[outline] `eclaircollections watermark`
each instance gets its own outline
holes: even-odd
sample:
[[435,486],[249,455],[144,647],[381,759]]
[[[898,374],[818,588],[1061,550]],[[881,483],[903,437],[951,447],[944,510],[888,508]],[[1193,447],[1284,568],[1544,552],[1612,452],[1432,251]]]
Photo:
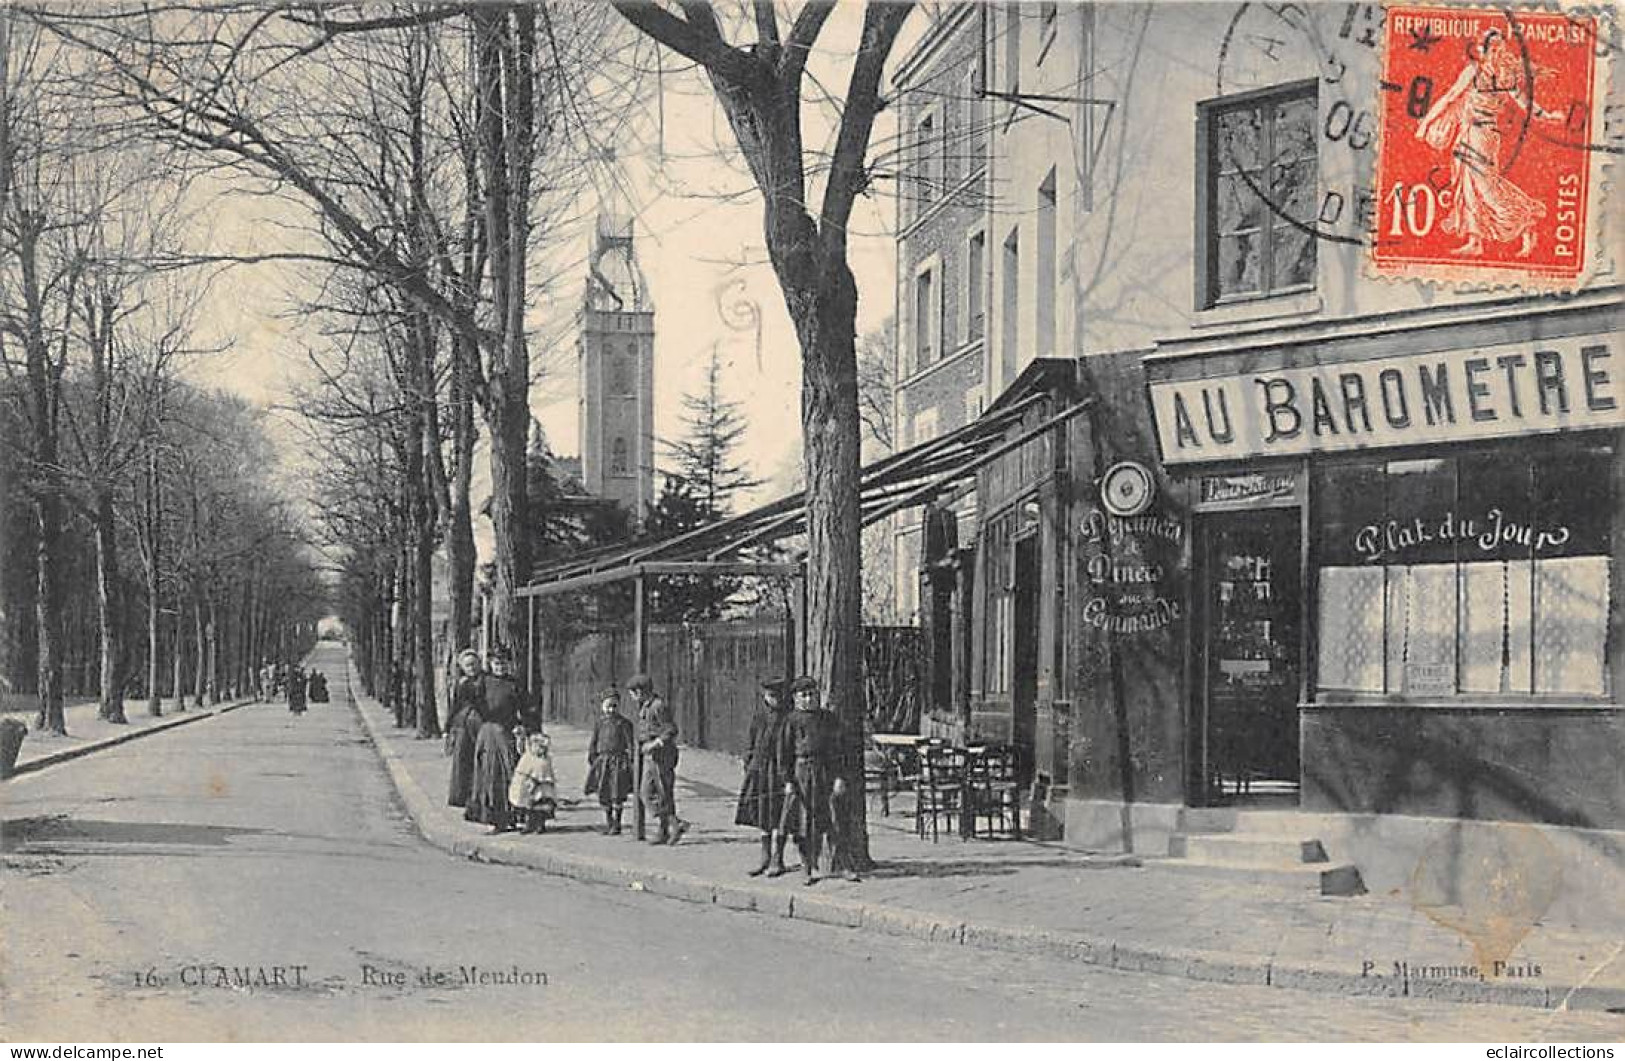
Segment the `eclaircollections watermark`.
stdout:
[[1385,962],[1372,959],[1362,960],[1361,974],[1363,978],[1393,978],[1411,982],[1427,980],[1437,981],[1458,980],[1484,981],[1493,980],[1526,980],[1539,979],[1544,975],[1540,964],[1532,959],[1496,960],[1485,965],[1477,963],[1440,963],[1399,960]]

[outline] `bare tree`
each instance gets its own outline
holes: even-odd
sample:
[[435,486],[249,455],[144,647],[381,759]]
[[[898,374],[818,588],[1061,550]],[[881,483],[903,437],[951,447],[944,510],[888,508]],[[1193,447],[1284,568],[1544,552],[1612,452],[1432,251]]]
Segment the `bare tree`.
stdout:
[[[602,153],[595,139],[622,121],[615,102],[587,91],[601,58],[617,45],[602,8],[584,4],[348,5],[254,9],[235,5],[150,11],[134,4],[88,15],[30,9],[31,15],[65,40],[96,55],[108,70],[106,100],[139,113],[147,128],[238,176],[261,179],[266,189],[309,208],[322,249],[238,255],[239,261],[277,257],[353,270],[390,286],[449,332],[460,402],[478,401],[489,434],[496,538],[495,607],[503,638],[517,642],[524,626],[513,605],[515,588],[529,576],[524,463],[531,367],[525,321],[532,287],[529,258],[556,215],[555,201]],[[397,160],[379,150],[376,82],[369,80],[378,41],[459,23],[467,34],[437,34],[425,82],[448,101],[440,112],[461,163],[462,187],[443,201],[454,209],[431,226],[431,265],[423,262],[424,240],[397,208],[417,200],[394,197]],[[468,562],[465,505],[446,497],[456,561]],[[460,211],[478,221],[474,229],[442,221]],[[448,483],[460,486],[467,467],[458,465]]]
[[857,359],[859,415],[864,434],[864,449],[866,457],[873,450],[889,454],[895,447],[894,416],[894,392],[896,353],[895,326],[893,318],[888,316],[884,322],[874,329],[863,334],[858,340]]
[[[807,61],[836,6],[827,0],[804,3],[786,29],[781,29],[778,3],[755,0],[750,7],[755,38],[747,43],[729,42],[712,4],[698,0],[681,2],[681,13],[638,0],[613,0],[615,8],[640,31],[703,68],[763,199],[765,243],[800,345],[802,365],[802,420],[808,515],[808,662],[842,717],[845,740],[840,770],[850,790],[862,791],[861,757],[864,716],[859,632],[861,624],[859,481],[860,440],[855,342],[858,292],[848,259],[848,225],[856,198],[869,190],[871,174],[866,157],[876,117],[884,103],[880,91],[881,72],[912,5],[873,1],[865,6],[857,50],[851,59],[833,146],[820,160],[804,140],[803,111]],[[860,864],[868,861],[863,800],[849,800],[847,828]],[[822,169],[822,202],[814,213],[808,189],[816,167]]]

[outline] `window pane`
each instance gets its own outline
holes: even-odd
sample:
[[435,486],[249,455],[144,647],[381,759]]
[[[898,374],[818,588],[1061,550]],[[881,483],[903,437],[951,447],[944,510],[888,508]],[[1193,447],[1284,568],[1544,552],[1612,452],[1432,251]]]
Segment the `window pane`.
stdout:
[[1611,552],[1610,520],[1613,509],[1613,456],[1605,451],[1581,451],[1543,458],[1534,461],[1535,511],[1540,513],[1534,545],[1537,557],[1592,555],[1605,555]]
[[1277,226],[1273,232],[1271,288],[1280,288],[1305,285],[1314,282],[1317,240],[1312,234],[1294,226]]
[[1457,558],[1453,536],[1441,532],[1454,509],[1457,492],[1455,461],[1431,459],[1388,462],[1386,482],[1386,521],[1375,536],[1383,562],[1393,565],[1448,563]]
[[1422,696],[1454,694],[1456,686],[1456,568],[1452,562],[1388,568],[1387,621],[1388,692]]
[[1257,234],[1243,234],[1234,236],[1221,237],[1218,242],[1218,293],[1222,295],[1259,291],[1260,241]]
[[1609,602],[1609,558],[1603,555],[1538,560],[1536,570],[1535,693],[1604,696],[1605,653]]
[[1264,208],[1253,188],[1259,186],[1261,174],[1255,171],[1244,176],[1238,173],[1221,176],[1218,180],[1216,196],[1217,214],[1217,231],[1220,235],[1231,234],[1239,230],[1258,229]]
[[1460,570],[1460,590],[1462,614],[1460,640],[1462,692],[1527,693],[1531,688],[1531,566],[1528,561],[1509,560],[1462,563]]
[[1279,214],[1306,223],[1314,220],[1316,207],[1318,203],[1317,168],[1313,159],[1299,159],[1273,164],[1269,168],[1269,197]]
[[1317,104],[1314,96],[1307,96],[1275,104],[1273,119],[1275,123],[1273,148],[1274,159],[1278,161],[1295,158],[1315,159],[1317,152],[1315,138]]
[[1458,519],[1464,561],[1483,561],[1503,558],[1522,561],[1531,555],[1530,466],[1528,460],[1486,456],[1461,460],[1461,501]]
[[1610,594],[1612,486],[1612,455],[1605,451],[1568,453],[1534,461],[1535,511],[1541,514],[1533,529],[1532,547],[1535,555],[1535,693],[1603,696],[1607,692],[1605,661]]
[[1380,567],[1328,567],[1319,572],[1318,645],[1318,688],[1379,693],[1383,691],[1383,614],[1384,570]]
[[1220,171],[1233,171],[1239,169],[1254,169],[1260,167],[1262,138],[1259,112],[1253,108],[1233,111],[1219,115],[1217,121],[1216,157]]

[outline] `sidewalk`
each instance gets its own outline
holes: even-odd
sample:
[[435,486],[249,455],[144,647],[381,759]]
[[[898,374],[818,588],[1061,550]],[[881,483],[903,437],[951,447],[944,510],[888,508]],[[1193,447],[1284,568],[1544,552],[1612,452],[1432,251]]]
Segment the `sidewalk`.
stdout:
[[391,725],[387,712],[355,690],[357,707],[413,819],[429,841],[458,854],[685,900],[957,945],[1055,956],[1127,970],[1345,994],[1389,995],[1552,1008],[1605,1009],[1625,1006],[1625,930],[1612,940],[1559,925],[1536,925],[1506,958],[1509,965],[1540,969],[1523,977],[1476,978],[1461,968],[1483,964],[1463,936],[1402,905],[1376,897],[1318,898],[1271,884],[1163,871],[1120,856],[1091,856],[1052,844],[1018,841],[919,841],[895,800],[889,818],[870,800],[870,849],[877,866],[860,884],[829,877],[805,888],[798,870],[778,879],[747,877],[759,854],[759,833],[731,824],[741,765],[732,756],[684,747],[678,771],[678,805],[692,827],[676,848],[597,834],[602,812],[581,797],[587,732],[555,722],[549,726],[563,807],[545,836],[493,836],[444,803],[449,765],[439,741],[420,741]]
[[97,718],[98,704],[94,701],[75,703],[64,708],[67,737],[35,729],[33,713],[8,712],[5,717],[15,718],[29,727],[12,776],[19,775],[145,736],[228,712],[255,701],[250,700],[230,701],[215,706],[202,708],[190,707],[183,712],[166,698],[163,716],[156,718],[147,715],[145,701],[127,701],[125,707],[127,724],[114,724]]

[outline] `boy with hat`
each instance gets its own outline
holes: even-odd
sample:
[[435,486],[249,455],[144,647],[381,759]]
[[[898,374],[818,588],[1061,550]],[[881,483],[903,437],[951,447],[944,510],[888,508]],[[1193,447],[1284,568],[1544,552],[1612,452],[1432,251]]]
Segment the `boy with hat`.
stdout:
[[788,680],[775,678],[761,683],[762,705],[753,717],[749,727],[748,749],[744,765],[744,779],[737,804],[735,824],[757,827],[761,832],[762,853],[760,862],[748,875],[755,877],[771,870],[774,876],[782,875],[785,835],[778,829],[783,812],[785,776],[782,772],[778,747],[782,729],[788,714]]
[[675,772],[679,756],[677,741],[678,729],[671,711],[663,699],[654,692],[651,680],[647,674],[636,674],[625,684],[638,706],[637,727],[639,752],[645,758],[640,795],[647,812],[659,820],[658,834],[649,842],[656,844],[677,844],[690,825],[678,818],[675,803]]
[[804,675],[791,685],[796,709],[785,722],[780,742],[780,762],[788,777],[783,790],[786,798],[781,825],[784,831],[795,836],[802,858],[805,885],[815,884],[817,861],[822,840],[828,836],[832,867],[846,865],[845,878],[856,882],[859,878],[841,841],[835,814],[835,801],[844,795],[844,783],[836,774],[839,744],[838,721],[832,713],[820,709],[818,681]]

